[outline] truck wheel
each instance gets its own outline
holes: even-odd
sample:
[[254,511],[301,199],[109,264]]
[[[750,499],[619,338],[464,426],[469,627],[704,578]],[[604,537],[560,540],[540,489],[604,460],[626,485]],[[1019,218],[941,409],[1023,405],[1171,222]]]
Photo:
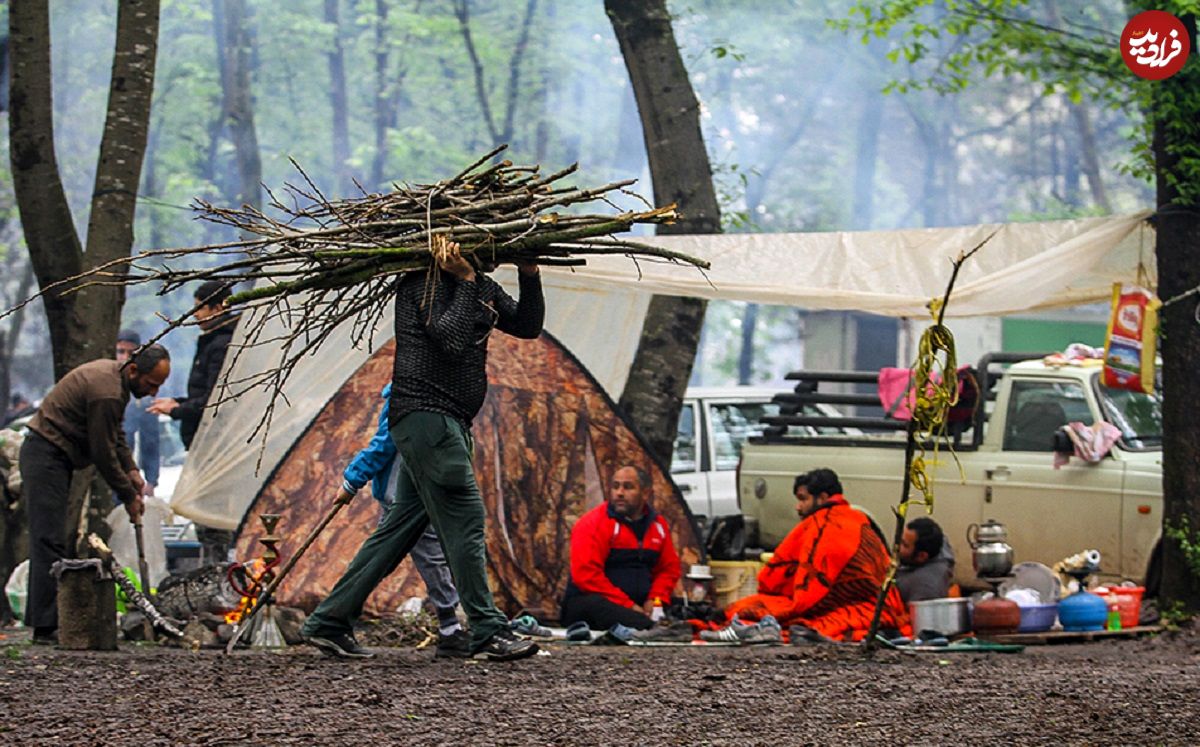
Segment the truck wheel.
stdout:
[[1162,579],[1162,543],[1160,539],[1152,551],[1148,564],[1143,584],[1145,589],[1144,598],[1158,598]]

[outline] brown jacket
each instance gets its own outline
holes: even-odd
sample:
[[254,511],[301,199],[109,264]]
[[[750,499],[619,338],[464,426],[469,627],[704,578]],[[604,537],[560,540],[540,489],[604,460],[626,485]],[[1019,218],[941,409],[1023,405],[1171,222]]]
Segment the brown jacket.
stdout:
[[125,438],[122,426],[124,410],[132,394],[116,360],[100,359],[76,367],[57,383],[43,401],[27,427],[64,451],[77,470],[93,463],[101,475],[123,501],[129,501],[139,495],[127,473],[137,468]]

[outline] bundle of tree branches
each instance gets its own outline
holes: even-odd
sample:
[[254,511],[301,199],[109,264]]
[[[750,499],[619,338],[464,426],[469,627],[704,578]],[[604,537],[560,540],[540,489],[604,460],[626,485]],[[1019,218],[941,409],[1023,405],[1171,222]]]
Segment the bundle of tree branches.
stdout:
[[[676,218],[675,205],[656,208],[644,201],[646,211],[620,211],[611,199],[616,194],[637,195],[627,190],[633,179],[590,189],[564,184],[577,170],[577,164],[545,176],[538,166],[519,166],[495,159],[506,146],[500,146],[448,180],[426,185],[396,185],[393,192],[336,200],[327,199],[297,164],[304,186],[286,185],[280,197],[271,192],[269,208],[222,208],[197,200],[200,218],[236,228],[242,238],[231,243],[147,251],[109,263],[45,289],[41,293],[64,292],[91,284],[114,285],[159,284],[159,296],[183,289],[192,292],[200,282],[215,280],[234,292],[228,304],[242,310],[243,343],[230,351],[239,357],[245,349],[267,344],[280,348],[279,365],[236,381],[223,380],[209,403],[216,406],[264,384],[277,396],[297,363],[322,345],[340,325],[350,323],[352,345],[373,339],[384,305],[390,302],[396,275],[432,268],[434,237],[441,235],[459,244],[463,255],[491,265],[531,260],[543,265],[580,265],[586,255],[625,255],[634,261],[682,262],[706,270],[708,263],[693,257],[613,236],[637,224],[670,223]],[[195,323],[195,308],[173,319],[151,343],[177,327]],[[582,212],[583,207],[597,202],[617,211],[604,214]],[[260,426],[270,423],[270,411]]]

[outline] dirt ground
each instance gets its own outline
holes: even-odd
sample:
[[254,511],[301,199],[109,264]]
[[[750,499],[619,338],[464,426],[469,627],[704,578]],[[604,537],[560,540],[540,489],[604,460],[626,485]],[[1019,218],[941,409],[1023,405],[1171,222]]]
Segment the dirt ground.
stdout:
[[344,744],[549,745],[1055,744],[1200,745],[1200,637],[1193,629],[1141,639],[1026,648],[1025,653],[917,655],[886,651],[867,659],[854,647],[620,648],[550,644],[547,654],[510,665],[433,659],[431,649],[385,648],[374,661],[347,662],[330,659],[305,646],[278,653],[199,651],[128,645],[116,653],[70,652],[27,645],[23,631],[6,630],[0,648],[0,745],[340,745]]

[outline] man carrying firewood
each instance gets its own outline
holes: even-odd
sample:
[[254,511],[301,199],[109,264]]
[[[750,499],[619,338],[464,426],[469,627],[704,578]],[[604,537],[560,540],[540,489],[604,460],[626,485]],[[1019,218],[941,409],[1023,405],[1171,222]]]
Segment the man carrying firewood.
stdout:
[[402,562],[431,522],[441,539],[471,630],[470,654],[477,659],[500,661],[520,659],[537,653],[537,644],[514,636],[506,616],[496,608],[488,585],[484,523],[485,511],[472,466],[471,422],[481,407],[487,391],[486,364],[488,339],[493,328],[520,338],[534,339],[541,333],[544,305],[538,267],[534,262],[518,262],[520,297],[517,302],[462,254],[459,245],[439,235],[433,238],[433,254],[438,266],[426,272],[409,272],[398,281],[395,303],[396,352],[389,410],[390,433],[403,463],[394,500],[380,525],[362,546],[334,588],[307,620],[303,630],[306,640],[332,656],[366,659],[374,655],[357,644],[352,629],[369,594]]

